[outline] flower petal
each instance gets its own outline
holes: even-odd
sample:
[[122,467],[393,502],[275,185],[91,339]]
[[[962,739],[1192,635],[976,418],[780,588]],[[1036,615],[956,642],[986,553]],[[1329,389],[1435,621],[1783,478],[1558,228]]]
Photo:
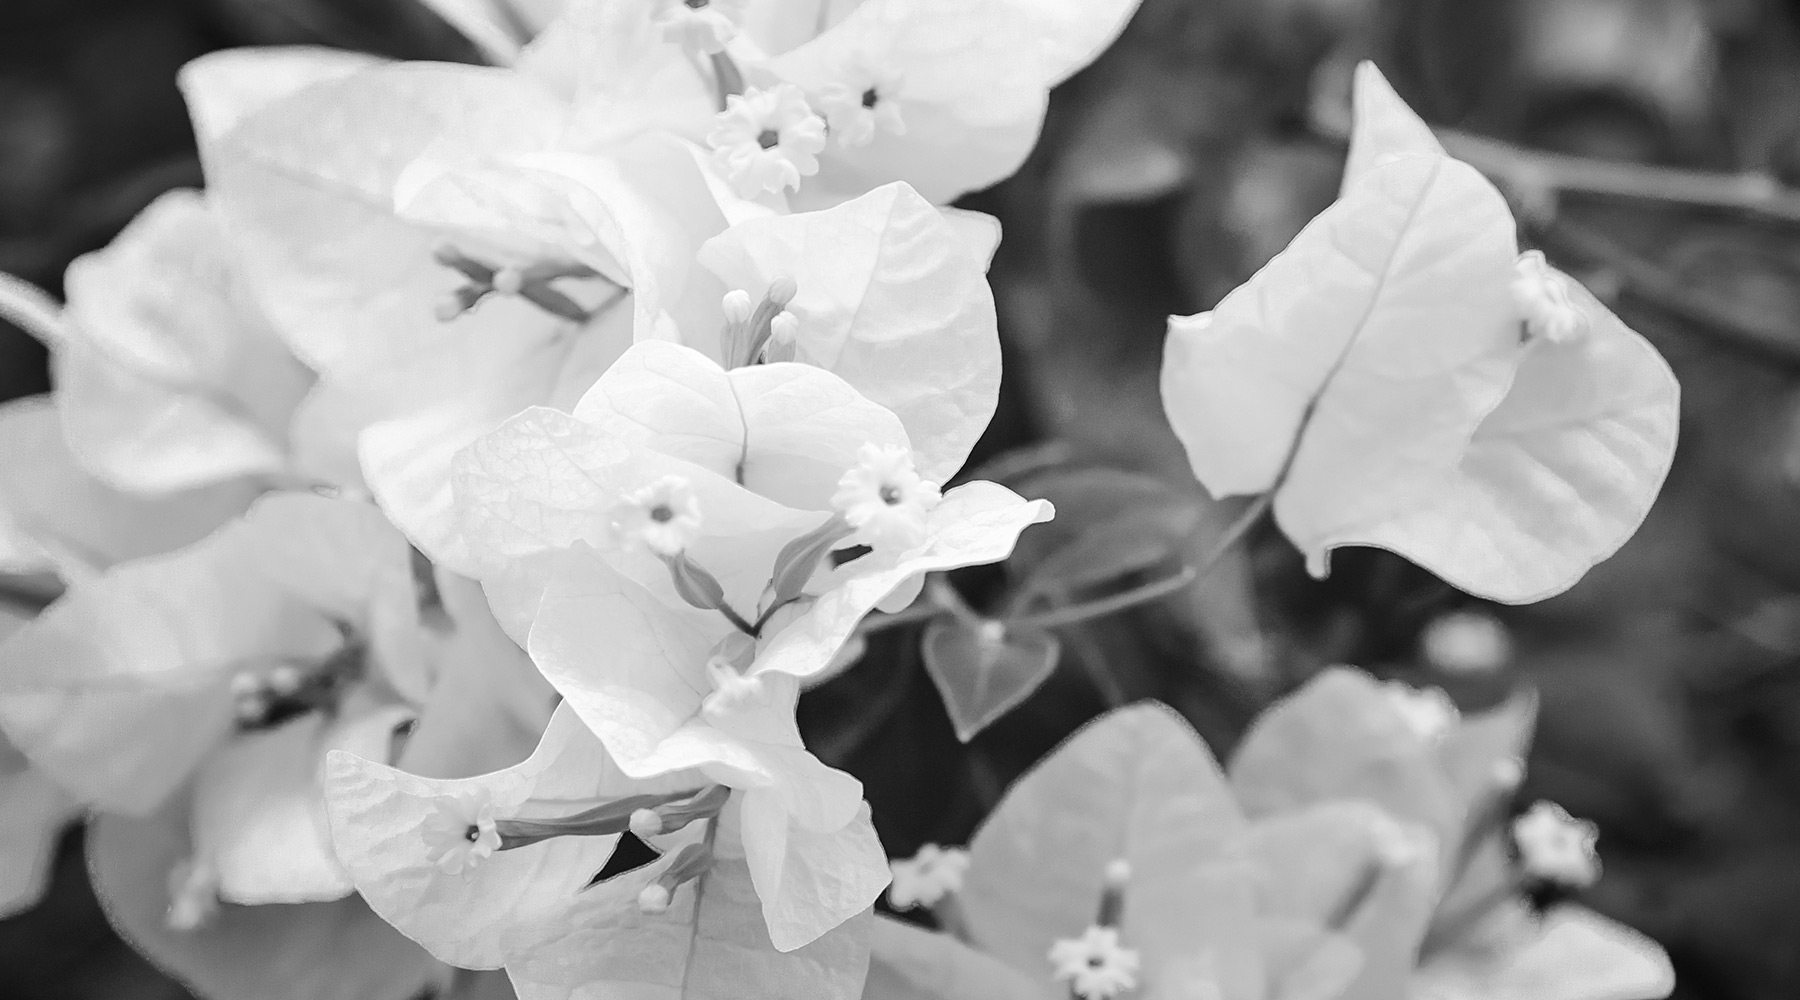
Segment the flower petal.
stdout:
[[927,519],[927,544],[889,563],[858,572],[855,561],[847,565],[848,577],[826,592],[766,642],[756,661],[756,672],[778,671],[804,678],[826,668],[862,618],[895,589],[928,572],[993,562],[1006,558],[1020,532],[1032,524],[1049,520],[1054,511],[1046,501],[1025,501],[1010,490],[992,483],[973,481],[948,492]]
[[1220,851],[1244,823],[1215,760],[1185,722],[1164,706],[1146,703],[1115,710],[1088,725],[1016,783],[972,841],[970,870],[959,898],[978,944],[1023,971],[1047,970],[1044,958],[1054,940],[1077,937],[1095,918],[1108,865],[1123,858],[1130,866],[1131,878],[1125,889],[1125,937],[1141,950],[1146,969],[1155,970],[1209,949],[1227,996],[1259,996],[1261,971],[1254,954],[1251,885],[1244,868],[1227,862]]
[[788,309],[799,318],[799,359],[837,374],[867,398],[895,412],[906,429],[921,476],[940,483],[958,471],[995,410],[1000,380],[1000,354],[992,296],[984,277],[984,259],[970,254],[967,239],[933,206],[905,184],[888,184],[833,209],[741,223],[701,247],[700,261],[732,286],[760,295],[777,276],[791,278],[799,289]]
[[809,944],[841,924],[867,911],[890,881],[887,858],[860,799],[860,783],[849,801],[856,811],[852,819],[834,829],[814,830],[790,821],[791,815],[778,800],[779,796],[758,788],[744,794],[742,818],[745,856],[774,948],[784,953]]
[[645,915],[636,904],[638,893],[668,865],[668,859],[613,878],[582,893],[566,912],[548,915],[531,937],[539,945],[508,966],[521,1000],[562,1000],[599,995],[698,1000],[779,1000],[799,996],[824,1000],[856,1000],[867,976],[869,916],[867,909],[800,948],[780,952],[772,941],[746,861],[730,853],[727,836],[721,834],[719,857],[698,882],[677,888],[667,911]]
[[190,806],[185,797],[177,797],[158,813],[141,819],[102,814],[88,827],[89,868],[97,893],[114,927],[137,951],[202,997],[263,997],[272,1000],[338,1000],[351,996],[371,1000],[405,1000],[446,984],[451,972],[377,916],[355,895],[332,902],[247,907],[224,903],[206,924],[193,930],[174,930],[167,923],[170,869],[191,856],[187,820]]
[[[470,968],[499,968],[508,958],[504,945],[511,928],[569,905],[611,855],[617,837],[560,837],[493,854],[460,874],[446,874],[432,861],[422,828],[447,796],[470,795],[493,804],[496,817],[564,815],[629,792],[656,790],[627,780],[568,706],[557,711],[532,757],[513,767],[471,779],[426,779],[347,753],[332,753],[326,764],[327,804],[338,854],[362,894],[376,912],[445,961]],[[694,776],[676,776],[692,787],[699,785]]]

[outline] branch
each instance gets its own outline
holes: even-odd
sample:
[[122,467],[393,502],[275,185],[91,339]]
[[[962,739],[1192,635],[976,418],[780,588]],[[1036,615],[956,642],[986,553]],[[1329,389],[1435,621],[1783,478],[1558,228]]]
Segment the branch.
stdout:
[[1623,198],[1736,212],[1786,223],[1800,223],[1800,192],[1786,187],[1776,177],[1758,172],[1724,173],[1671,168],[1621,161],[1611,161],[1533,150],[1499,140],[1451,129],[1440,129],[1435,132],[1449,154],[1472,165],[1491,178],[1528,195],[1552,197],[1567,193]]

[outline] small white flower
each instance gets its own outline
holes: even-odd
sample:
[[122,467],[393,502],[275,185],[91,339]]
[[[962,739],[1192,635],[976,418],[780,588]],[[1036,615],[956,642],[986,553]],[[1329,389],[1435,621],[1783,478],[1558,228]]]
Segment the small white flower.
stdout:
[[688,51],[698,55],[708,55],[724,51],[739,29],[744,15],[745,0],[662,0],[655,22],[666,41],[678,44]]
[[730,716],[767,701],[767,690],[762,680],[756,676],[743,674],[724,657],[714,656],[706,663],[706,671],[714,689],[702,702],[702,711],[710,719],[718,719]]
[[1523,317],[1528,338],[1541,338],[1553,343],[1566,343],[1579,337],[1587,331],[1589,321],[1575,304],[1567,284],[1568,280],[1549,266],[1541,251],[1532,250],[1520,255],[1515,264],[1515,272],[1510,286],[1513,297]]
[[1382,685],[1383,691],[1411,730],[1422,740],[1431,741],[1441,738],[1458,723],[1460,715],[1455,704],[1443,690],[1435,687],[1419,689],[1399,681],[1389,681]]
[[1538,801],[1525,813],[1513,821],[1512,830],[1525,873],[1531,878],[1576,888],[1584,888],[1594,883],[1600,875],[1600,865],[1595,847],[1599,830],[1593,823],[1575,819],[1559,806],[1547,801]]
[[471,795],[442,797],[435,802],[436,812],[425,820],[422,829],[428,845],[428,859],[446,874],[459,875],[471,870],[500,847],[501,840],[497,830],[491,803]]
[[766,89],[751,88],[745,94],[728,96],[726,109],[716,116],[707,140],[715,159],[740,194],[747,197],[789,189],[798,189],[802,177],[811,176],[818,171],[817,154],[826,147],[826,123],[814,113],[798,86],[782,83]]
[[1420,640],[1424,659],[1437,669],[1456,674],[1483,674],[1499,670],[1511,658],[1511,638],[1504,625],[1491,615],[1479,611],[1461,610],[1442,615],[1432,620],[1425,629]]
[[627,544],[640,543],[658,555],[672,557],[682,552],[698,538],[702,520],[699,502],[689,483],[680,477],[667,476],[630,494],[613,510],[613,527]]
[[858,464],[844,474],[832,499],[833,507],[842,513],[847,523],[857,531],[857,540],[876,549],[907,550],[920,544],[926,537],[926,517],[941,499],[938,486],[917,476],[910,452],[897,447],[866,444],[860,450]]
[[196,859],[188,859],[177,864],[170,870],[168,882],[170,902],[165,918],[167,927],[179,931],[193,931],[207,923],[217,911],[219,906],[218,890],[219,884],[218,874],[210,863]]
[[819,94],[819,106],[829,125],[831,137],[841,147],[850,148],[868,145],[880,131],[902,136],[906,131],[899,99],[902,77],[892,70],[873,68],[871,59],[860,54],[849,62],[842,79],[825,87]]
[[1089,926],[1081,938],[1056,940],[1049,952],[1049,960],[1055,966],[1054,977],[1057,981],[1069,981],[1075,994],[1086,1000],[1110,1000],[1122,992],[1136,988],[1140,960],[1137,951],[1120,946],[1118,930],[1111,927]]
[[927,843],[922,846],[914,858],[890,861],[892,883],[888,891],[889,902],[895,909],[904,910],[920,906],[933,906],[947,895],[961,890],[970,859],[966,851]]

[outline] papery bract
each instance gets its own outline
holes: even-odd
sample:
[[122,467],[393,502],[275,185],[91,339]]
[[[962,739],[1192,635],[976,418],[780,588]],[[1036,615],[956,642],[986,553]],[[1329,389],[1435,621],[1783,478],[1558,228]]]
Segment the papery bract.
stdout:
[[288,424],[313,377],[274,336],[234,272],[229,244],[201,194],[175,190],[154,201],[108,247],[77,259],[67,273],[69,337],[53,347],[58,406],[69,445],[90,471],[117,488],[163,494],[238,476],[279,474],[287,465]]
[[618,840],[616,835],[563,836],[497,852],[461,874],[448,874],[431,861],[424,829],[436,801],[462,795],[486,804],[497,817],[565,817],[613,797],[699,788],[706,780],[696,772],[672,772],[649,781],[630,778],[618,768],[571,708],[556,714],[538,749],[528,761],[504,771],[461,781],[431,781],[344,754],[332,760],[331,812],[340,849],[365,896],[400,927],[447,961],[479,969],[505,966],[522,996],[573,997],[603,984],[652,996],[788,997],[797,989],[823,997],[857,997],[867,960],[866,915],[853,918],[807,946],[783,954],[772,945],[727,811],[713,837],[716,859],[693,887],[679,887],[664,912],[648,915],[638,904],[640,893],[699,832],[692,829],[652,839],[667,852],[663,860],[590,886]]
[[1397,551],[1473,594],[1516,603],[1539,600],[1565,589],[1634,532],[1661,485],[1674,450],[1678,386],[1657,352],[1571,281],[1569,294],[1587,320],[1587,334],[1557,342],[1531,335],[1511,287],[1518,258],[1511,217],[1500,194],[1468,165],[1449,158],[1370,65],[1358,72],[1356,136],[1342,196],[1273,260],[1209,314],[1172,318],[1163,374],[1164,406],[1201,482],[1218,496],[1274,490],[1275,519],[1322,576],[1332,547],[1366,543]]
[[[730,286],[760,296],[777,277],[792,279],[798,291],[787,308],[799,319],[796,359],[834,372],[871,400],[894,411],[907,430],[922,476],[941,483],[958,471],[995,410],[1000,380],[1000,355],[992,296],[983,277],[984,262],[975,259],[942,214],[906,185],[891,183],[828,211],[744,222],[705,243],[698,260]],[[685,340],[707,350],[692,333]]]

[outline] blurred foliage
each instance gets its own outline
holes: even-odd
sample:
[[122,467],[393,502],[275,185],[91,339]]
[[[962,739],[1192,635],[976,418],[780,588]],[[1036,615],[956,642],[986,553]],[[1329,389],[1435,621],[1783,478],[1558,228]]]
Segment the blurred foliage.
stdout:
[[[1051,630],[1015,653],[1042,686],[966,744],[958,740],[926,669],[918,625],[875,632],[861,661],[802,701],[802,725],[823,758],[862,777],[889,851],[909,855],[923,842],[963,843],[1012,778],[1110,702],[1157,696],[1179,709],[1224,756],[1258,707],[1333,661],[1446,688],[1468,709],[1492,704],[1521,676],[1540,688],[1543,714],[1523,798],[1549,797],[1601,823],[1607,874],[1585,902],[1662,940],[1678,965],[1681,998],[1775,1000],[1800,990],[1800,655],[1800,216],[1791,193],[1734,208],[1553,187],[1526,169],[1496,169],[1534,244],[1581,277],[1665,353],[1685,386],[1683,443],[1663,498],[1636,540],[1567,595],[1534,607],[1492,609],[1514,633],[1515,661],[1498,675],[1449,675],[1421,661],[1418,634],[1437,614],[1474,603],[1398,558],[1369,549],[1339,553],[1330,580],[1308,579],[1298,557],[1266,523],[1194,586],[1121,613]],[[1058,502],[1059,520],[1028,533],[1011,565],[966,571],[953,582],[973,613],[1001,615],[1022,591],[1066,588],[1059,601],[1114,591],[1202,561],[1243,508],[1199,492],[1163,419],[1157,386],[1166,314],[1202,310],[1253,272],[1334,196],[1343,152],[1331,128],[1357,58],[1377,58],[1403,95],[1433,123],[1502,141],[1500,167],[1522,149],[1800,182],[1800,4],[1784,0],[1149,0],[1118,46],[1056,94],[1040,148],[1018,177],[967,201],[1002,218],[1007,233],[992,270],[1009,364],[1001,411],[978,453],[991,475]],[[54,288],[69,258],[104,242],[159,190],[199,180],[173,73],[189,57],[223,45],[318,42],[414,58],[471,59],[470,48],[427,12],[402,0],[12,0],[0,8],[0,267]],[[9,998],[180,996],[107,936],[69,844],[54,893],[41,910],[0,925],[0,980]],[[42,350],[18,335],[0,337],[0,395],[43,388]]]

